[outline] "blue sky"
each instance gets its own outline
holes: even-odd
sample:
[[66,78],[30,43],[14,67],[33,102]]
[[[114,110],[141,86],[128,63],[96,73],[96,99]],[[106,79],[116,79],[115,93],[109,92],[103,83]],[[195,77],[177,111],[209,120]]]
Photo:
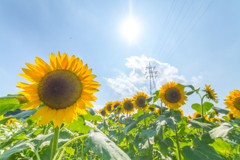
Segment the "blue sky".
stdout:
[[[185,84],[190,84],[203,89],[206,84],[211,84],[217,93],[220,100],[215,106],[225,108],[223,99],[234,89],[240,89],[239,79],[240,39],[240,1],[210,0],[172,0],[168,1],[158,0],[134,0],[94,1],[90,0],[78,1],[74,0],[70,1],[45,1],[18,1],[0,1],[0,46],[1,50],[0,69],[1,79],[0,96],[5,96],[9,93],[13,94],[19,91],[16,87],[17,82],[28,82],[16,73],[22,73],[21,69],[26,67],[25,62],[34,63],[35,57],[39,57],[49,63],[48,53],[66,52],[70,55],[76,55],[93,70],[93,74],[97,75],[96,80],[102,85],[99,92],[95,94],[98,99],[94,104],[96,109],[103,107],[108,101],[122,100],[126,97],[130,98],[138,92],[143,91],[149,94],[149,79],[145,79],[145,67],[150,63],[155,66],[159,76],[155,79],[157,89],[167,82],[175,81]],[[139,35],[130,43],[123,35],[121,31],[122,25],[131,14],[138,23],[140,28]],[[197,94],[189,96],[186,106],[181,106],[186,115],[192,114],[191,104],[201,102]]]

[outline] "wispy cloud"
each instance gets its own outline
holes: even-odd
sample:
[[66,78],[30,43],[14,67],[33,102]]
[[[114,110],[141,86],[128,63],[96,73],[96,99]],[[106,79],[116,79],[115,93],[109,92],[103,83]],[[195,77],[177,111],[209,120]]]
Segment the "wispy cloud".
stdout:
[[166,84],[164,83],[174,81],[176,82],[183,83],[183,84],[187,82],[184,76],[182,75],[178,75],[178,69],[172,66],[167,63],[163,63],[156,60],[156,59],[145,57],[147,56],[142,55],[141,57],[135,56],[131,56],[130,58],[126,58],[128,62],[124,65],[131,69],[131,73],[128,76],[124,73],[120,73],[120,75],[116,78],[104,78],[107,80],[108,84],[115,92],[115,93],[123,98],[126,97],[131,97],[138,92],[144,92],[148,94],[149,94],[149,82],[150,84],[149,76],[146,80],[146,76],[149,71],[145,69],[149,64],[150,62],[151,66],[155,66],[155,71],[157,71],[157,75],[159,75],[155,78],[156,88],[157,89],[159,89],[161,85]]
[[198,86],[201,81],[203,78],[201,75],[197,77],[193,76],[191,79],[193,87],[194,86]]

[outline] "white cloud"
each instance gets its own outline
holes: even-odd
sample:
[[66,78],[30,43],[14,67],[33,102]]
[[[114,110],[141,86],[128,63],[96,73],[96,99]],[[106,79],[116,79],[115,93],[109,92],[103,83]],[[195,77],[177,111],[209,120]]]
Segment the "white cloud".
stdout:
[[192,83],[193,86],[197,86],[203,78],[202,76],[194,77],[194,75],[191,79]]
[[145,76],[146,71],[148,75],[149,69],[146,70],[146,67],[149,66],[149,62],[153,68],[155,65],[155,70],[153,71],[157,71],[157,75],[158,75],[156,78],[154,77],[156,85],[156,90],[160,89],[160,85],[161,86],[167,82],[173,82],[171,81],[182,83],[186,83],[186,79],[183,75],[179,76],[178,73],[178,69],[172,66],[167,63],[162,63],[152,58],[147,58],[146,56],[142,55],[141,57],[135,56],[131,56],[130,58],[126,58],[128,62],[124,65],[131,69],[131,73],[127,76],[125,73],[121,73],[118,77],[114,79],[112,78],[104,78],[107,80],[108,84],[115,92],[115,93],[123,98],[126,97],[131,97],[137,93],[138,92],[144,92],[148,94],[149,94],[150,83],[149,76],[146,80],[146,74]]

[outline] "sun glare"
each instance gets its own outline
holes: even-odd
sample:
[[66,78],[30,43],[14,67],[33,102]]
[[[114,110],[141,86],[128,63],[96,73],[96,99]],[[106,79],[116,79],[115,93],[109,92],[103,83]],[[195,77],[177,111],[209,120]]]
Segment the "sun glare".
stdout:
[[139,25],[137,21],[131,17],[126,20],[124,22],[122,26],[122,33],[124,37],[128,39],[129,42],[131,42],[135,39],[136,39],[139,34],[140,29]]

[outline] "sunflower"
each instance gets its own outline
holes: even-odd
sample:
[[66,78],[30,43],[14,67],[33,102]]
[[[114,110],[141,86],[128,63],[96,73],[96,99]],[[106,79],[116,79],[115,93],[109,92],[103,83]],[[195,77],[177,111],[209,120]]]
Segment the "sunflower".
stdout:
[[136,95],[135,94],[133,98],[134,102],[134,107],[140,110],[144,110],[142,109],[147,110],[148,110],[149,106],[150,105],[146,105],[145,102],[145,101],[149,96],[143,92],[140,93],[139,91]]
[[193,115],[192,119],[199,118],[201,118],[201,114],[199,112],[195,112]]
[[180,107],[182,105],[184,105],[186,100],[187,100],[187,96],[185,96],[186,90],[185,92],[183,86],[179,84],[176,82],[170,82],[172,83],[167,83],[160,88],[159,96],[162,101],[163,102],[164,102],[167,107],[168,105],[168,108],[176,109]]
[[103,109],[99,109],[99,111],[95,110],[104,117],[107,115],[106,109],[104,107]]
[[191,119],[193,118],[189,115],[188,117],[187,115],[187,119]]
[[152,112],[156,112],[157,110],[157,108],[149,107],[148,109],[152,111]]
[[207,95],[206,97],[213,100],[215,103],[218,103],[218,99],[217,98],[219,97],[215,96],[218,94],[214,93],[214,89],[211,89],[210,86],[212,85],[208,85],[208,87],[205,83],[206,90],[202,90],[204,91],[208,94]]
[[233,117],[240,117],[240,92],[239,90],[235,90],[230,92],[230,96],[225,96],[228,98],[223,100],[225,101],[224,104],[228,107],[225,107],[231,110],[230,112],[233,114]]
[[115,101],[114,103],[113,101],[112,107],[113,105],[113,109],[115,109],[114,113],[121,113],[122,109],[121,108],[117,108],[120,104],[121,106],[121,102],[119,101]]
[[183,110],[182,109],[178,109],[179,113],[180,111],[181,117],[182,119],[184,116]]
[[[14,118],[10,118],[6,123],[7,124],[3,124],[6,126],[12,123],[13,122],[18,120]],[[7,116],[10,117],[12,117],[12,115]]]
[[219,113],[215,110],[213,110],[213,113],[217,116],[219,116]]
[[94,96],[92,94],[98,91],[97,87],[102,86],[97,82],[92,80],[97,76],[92,74],[91,75],[92,69],[88,69],[88,65],[86,63],[83,67],[83,61],[73,55],[70,59],[67,53],[65,53],[61,56],[59,51],[57,56],[52,53],[49,55],[50,61],[49,65],[39,57],[36,56],[35,65],[26,62],[27,69],[24,68],[22,69],[25,74],[18,74],[34,84],[30,84],[18,82],[18,88],[25,90],[18,92],[24,95],[30,102],[20,109],[27,110],[31,109],[38,108],[41,103],[44,106],[38,110],[31,118],[36,118],[41,117],[40,124],[44,125],[48,124],[52,119],[55,127],[60,127],[64,119],[66,122],[68,124],[78,117],[76,113],[83,114],[87,114],[86,109],[85,111],[86,106],[92,108],[94,107],[90,101],[94,101],[95,102],[97,98]]
[[105,108],[107,113],[111,113],[113,109],[113,104],[112,106],[113,102],[108,102],[107,104],[106,102]]
[[134,112],[134,105],[132,101],[132,98],[127,98],[125,99],[124,99],[122,103],[122,107],[123,113],[130,114],[133,112]]
[[229,119],[235,120],[237,118],[232,115],[234,114],[229,112],[227,115],[228,119],[231,120]]

